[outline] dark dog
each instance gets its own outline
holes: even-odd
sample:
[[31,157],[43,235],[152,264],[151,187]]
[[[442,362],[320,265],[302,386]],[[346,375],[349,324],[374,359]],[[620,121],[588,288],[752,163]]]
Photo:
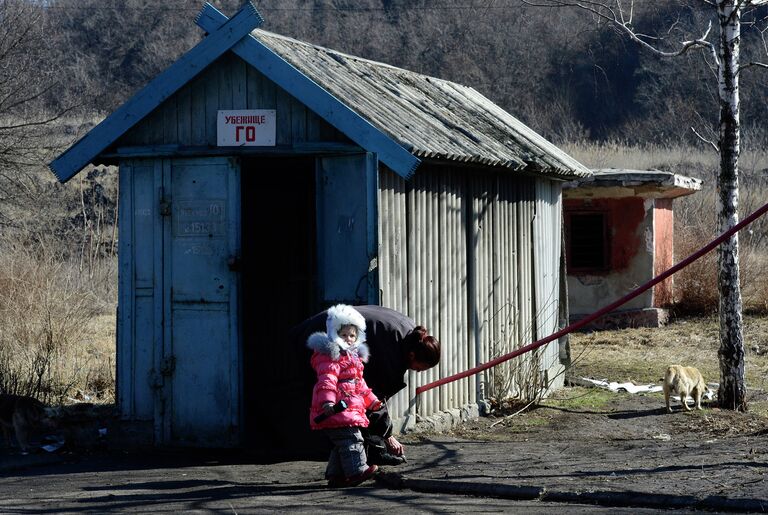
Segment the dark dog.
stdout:
[[31,397],[6,394],[0,394],[0,423],[9,446],[12,446],[11,433],[13,432],[22,452],[25,453],[29,451],[29,438],[32,431],[39,428],[49,426],[50,422],[46,407],[39,401]]

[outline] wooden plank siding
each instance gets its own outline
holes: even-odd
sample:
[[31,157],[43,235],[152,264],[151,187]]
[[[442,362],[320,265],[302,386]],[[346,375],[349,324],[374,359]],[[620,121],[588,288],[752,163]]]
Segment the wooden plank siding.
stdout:
[[[117,350],[119,362],[126,365],[120,369],[117,379],[120,404],[123,416],[138,420],[152,420],[155,415],[156,393],[150,381],[153,364],[159,362],[153,352],[162,346],[161,299],[155,294],[156,286],[162,275],[161,264],[158,259],[159,250],[156,244],[157,230],[152,214],[160,201],[159,196],[160,186],[154,166],[146,162],[128,162],[120,169],[121,212],[134,214],[123,219],[119,227],[119,251],[121,256],[131,256],[131,259],[121,259],[119,271],[119,304],[120,314],[118,321],[119,342],[128,342],[128,345],[119,345]],[[155,321],[151,324],[135,322],[147,320]]]
[[483,373],[433,389],[415,398],[415,387],[468,369],[511,351],[557,329],[558,276],[560,207],[560,185],[548,179],[479,172],[471,169],[423,165],[413,179],[407,182],[385,168],[380,171],[379,194],[379,243],[380,304],[406,313],[418,323],[424,324],[442,341],[443,357],[440,366],[422,373],[409,372],[408,388],[390,401],[390,410],[400,430],[411,425],[416,419],[497,396],[515,394],[524,382],[534,379],[537,384],[540,373],[560,368],[557,343],[551,344],[538,353],[517,358]]
[[168,144],[184,147],[217,146],[217,111],[229,109],[275,109],[277,120],[276,146],[288,151],[293,147],[306,143],[320,144],[327,143],[351,143],[349,139],[263,75],[234,54],[229,53],[205,69],[201,74],[170,97],[155,111],[128,131],[120,141],[121,147],[145,147]]
[[159,107],[165,99],[176,93],[197,75],[199,71],[215,61],[262,23],[263,19],[251,2],[246,2],[236,14],[215,30],[210,30],[206,37],[152,80],[130,99],[49,164],[51,170],[61,182],[65,182],[89,163],[97,164],[93,161],[132,127],[146,117],[152,118],[162,111]]

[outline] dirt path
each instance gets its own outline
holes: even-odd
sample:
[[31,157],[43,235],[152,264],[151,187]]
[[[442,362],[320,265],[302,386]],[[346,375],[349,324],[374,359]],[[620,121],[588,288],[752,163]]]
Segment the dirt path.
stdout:
[[[582,408],[544,407],[508,418],[502,413],[473,421],[448,434],[433,434],[410,437],[411,452],[419,456],[411,471],[406,466],[396,471],[405,477],[412,477],[535,487],[564,492],[629,492],[690,505],[707,498],[749,500],[768,509],[768,427],[759,415],[710,409],[685,413],[677,407],[673,414],[666,413],[661,395],[610,394],[606,403],[598,408]],[[435,453],[430,460],[423,453]]]
[[656,513],[662,508],[675,508],[677,513],[768,511],[768,429],[759,414],[726,412],[709,408],[699,412],[666,414],[661,396],[602,393],[582,388],[567,388],[544,406],[509,418],[514,407],[500,408],[497,415],[476,419],[449,433],[404,435],[409,462],[399,467],[386,467],[378,482],[345,491],[328,489],[323,478],[324,462],[257,463],[244,456],[151,452],[62,455],[60,462],[10,469],[0,473],[0,512],[116,512],[145,513],[202,511],[248,513],[272,513],[279,511],[316,513],[318,506],[344,506],[344,512],[473,513],[504,512],[545,513]]

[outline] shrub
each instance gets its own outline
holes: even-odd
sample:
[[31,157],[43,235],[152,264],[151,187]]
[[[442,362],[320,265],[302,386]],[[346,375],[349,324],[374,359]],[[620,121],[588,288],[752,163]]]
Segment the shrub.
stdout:
[[62,402],[69,396],[74,396],[76,390],[93,391],[95,386],[107,390],[109,396],[114,387],[114,344],[107,344],[105,351],[94,333],[99,316],[109,309],[98,295],[99,283],[113,284],[114,267],[103,266],[99,278],[80,273],[77,264],[46,251],[46,246],[41,242],[34,250],[7,239],[2,244],[0,256],[0,391],[13,394],[30,395],[47,402]]
[[[740,278],[744,311],[754,313],[768,313],[768,263],[767,258],[768,248],[766,219],[763,217],[739,232]],[[697,251],[700,247],[716,238],[719,234],[716,228],[715,189],[711,183],[705,183],[702,191],[675,201],[675,254],[677,262]],[[719,300],[717,277],[717,250],[713,250],[675,275],[675,312],[682,315],[717,313]],[[764,182],[748,175],[743,182],[741,201],[739,209],[741,219],[759,207],[768,197],[768,188]]]
[[[563,145],[564,149],[585,165],[592,168],[619,168],[640,170],[653,169],[665,170],[702,179],[702,190],[674,201],[675,231],[675,261],[679,262],[718,236],[716,204],[716,186],[719,163],[717,154],[710,151],[702,152],[694,147],[675,145],[666,146],[653,144],[643,146],[629,145],[620,141],[610,141],[600,144],[583,141]],[[743,306],[746,312],[768,314],[768,216],[763,216],[739,233],[740,269]],[[718,311],[719,296],[717,282],[717,252],[716,249],[674,275],[675,306],[674,312],[680,315],[709,314]],[[742,219],[765,203],[768,198],[768,154],[765,150],[766,134],[753,131],[746,134],[741,158],[739,214]]]

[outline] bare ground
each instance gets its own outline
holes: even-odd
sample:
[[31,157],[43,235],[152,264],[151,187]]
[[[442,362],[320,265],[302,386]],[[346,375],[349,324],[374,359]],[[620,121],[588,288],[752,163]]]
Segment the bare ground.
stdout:
[[[705,401],[702,411],[683,412],[678,401],[673,403],[673,413],[667,413],[662,393],[642,394],[617,393],[597,388],[567,387],[533,407],[511,400],[498,404],[490,415],[467,423],[449,433],[407,436],[414,453],[422,449],[452,449],[455,468],[447,458],[431,469],[397,469],[405,477],[441,479],[466,477],[471,481],[491,480],[495,483],[573,492],[624,492],[674,501],[693,496],[680,505],[689,507],[710,497],[752,501],[751,507],[768,511],[768,395],[766,369],[768,358],[762,351],[768,330],[765,318],[746,320],[748,412],[737,412],[718,408],[715,401]],[[633,329],[576,335],[571,341],[575,365],[570,369],[574,376],[640,384],[658,383],[667,365],[677,363],[700,367],[709,383],[718,383],[717,346],[717,320],[711,319],[680,321],[662,329]],[[741,504],[732,509],[751,512]],[[472,453],[474,457],[456,457],[463,453]]]
[[[605,440],[672,437],[721,438],[752,435],[768,428],[768,317],[747,317],[744,324],[746,359],[747,412],[739,412],[718,409],[716,400],[704,401],[702,411],[683,412],[679,402],[673,402],[673,414],[667,414],[662,393],[640,394],[616,393],[597,388],[568,387],[556,392],[550,397],[530,407],[511,398],[495,405],[491,415],[470,423],[458,429],[458,433],[492,439],[532,432],[555,439],[596,437]],[[716,392],[719,379],[718,350],[719,342],[717,318],[679,320],[663,328],[640,328],[572,334],[570,344],[573,363],[567,373],[566,384],[584,378],[648,385],[659,385],[666,366],[673,364],[695,366],[701,370],[707,382]]]
[[[754,317],[746,321],[748,412],[721,410],[712,402],[705,402],[702,411],[683,412],[675,402],[673,413],[667,413],[661,393],[638,395],[578,386],[565,388],[538,404],[527,406],[511,399],[498,404],[490,415],[471,421],[448,433],[403,435],[409,462],[397,467],[386,467],[378,484],[345,493],[345,500],[356,499],[363,504],[350,504],[352,510],[372,507],[420,512],[520,511],[540,513],[562,510],[569,512],[654,513],[663,508],[675,508],[679,513],[768,511],[768,357],[763,352],[768,333],[768,320]],[[317,503],[335,502],[340,493],[326,488],[322,478],[323,462],[289,462],[277,464],[225,463],[197,457],[197,467],[169,462],[158,466],[144,462],[157,456],[139,454],[136,465],[126,462],[130,455],[67,455],[68,463],[35,468],[0,481],[8,496],[0,505],[0,511],[20,512],[23,506],[44,506],[50,511],[155,511],[161,506],[177,511],[204,509],[267,512],[291,506],[293,511],[316,510]],[[700,367],[709,382],[718,382],[716,319],[685,320],[661,329],[635,329],[575,335],[572,341],[572,376],[656,384],[667,364],[678,363]],[[103,495],[93,497],[94,484]],[[406,490],[381,489],[382,484]]]
[[[411,461],[396,471],[409,487],[418,490],[422,483],[432,488],[430,481],[467,482],[480,489],[469,489],[469,494],[494,496],[505,487],[514,489],[535,488],[560,498],[572,495],[575,502],[643,508],[674,508],[688,510],[755,512],[768,511],[768,424],[762,414],[742,413],[706,407],[701,411],[683,412],[677,405],[671,414],[666,412],[661,394],[639,395],[588,390],[577,387],[566,389],[555,398],[532,410],[516,414],[513,407],[499,409],[495,415],[480,418],[446,434],[416,435],[408,437]],[[580,405],[568,404],[574,399],[580,399]],[[544,501],[552,497],[539,496]]]

